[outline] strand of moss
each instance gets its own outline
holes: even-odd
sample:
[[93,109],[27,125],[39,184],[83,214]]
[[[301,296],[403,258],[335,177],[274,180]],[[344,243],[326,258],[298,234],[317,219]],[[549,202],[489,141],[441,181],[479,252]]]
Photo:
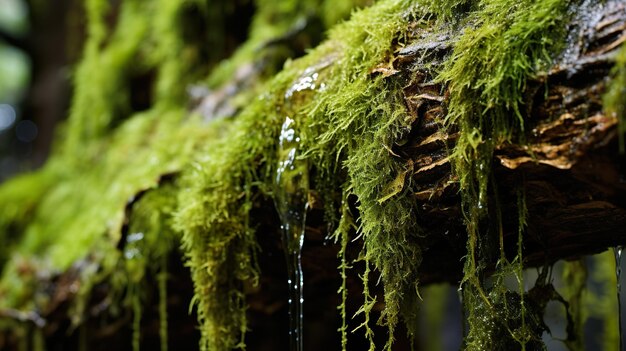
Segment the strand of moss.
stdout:
[[367,259],[361,257],[360,260],[364,261],[365,267],[362,277],[360,276],[363,286],[363,304],[357,311],[354,316],[355,317],[361,314],[363,315],[363,322],[352,331],[353,332],[363,328],[365,336],[369,343],[369,351],[375,350],[376,346],[374,340],[374,333],[370,326],[371,311],[376,303],[376,298],[371,295],[369,284],[369,280],[371,272],[370,263]]
[[573,261],[566,261],[562,272],[565,290],[563,294],[569,305],[569,309],[574,321],[572,330],[568,330],[568,337],[565,342],[569,350],[574,351],[583,351],[585,348],[584,331],[584,327],[589,311],[584,303],[586,292],[588,274],[587,270],[587,266],[583,259]]
[[342,281],[341,285],[338,291],[341,297],[341,303],[337,308],[340,312],[340,316],[342,321],[341,326],[338,331],[341,333],[341,345],[342,351],[347,351],[348,324],[347,326],[348,316],[346,310],[346,306],[348,294],[347,285],[347,270],[352,268],[346,257],[350,233],[357,229],[349,209],[347,196],[344,196],[342,203],[341,214],[340,220],[335,231],[331,237],[335,243],[339,242],[340,246],[338,256],[340,259],[340,263],[339,268]]

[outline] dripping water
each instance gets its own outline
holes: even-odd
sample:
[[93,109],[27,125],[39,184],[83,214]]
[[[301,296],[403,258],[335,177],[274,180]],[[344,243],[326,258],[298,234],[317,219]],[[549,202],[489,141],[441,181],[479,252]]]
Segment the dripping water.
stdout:
[[300,140],[296,133],[294,120],[287,116],[283,125],[279,139],[278,166],[275,179],[274,200],[281,222],[282,240],[287,266],[289,294],[290,351],[303,351],[303,277],[301,265],[301,251],[304,239],[305,222],[308,203],[308,167],[305,161],[298,159],[298,147]]
[[619,322],[618,324],[619,328],[619,350],[624,351],[623,337],[622,304],[621,284],[622,254],[623,246],[618,246],[613,248],[615,260],[616,272],[616,281],[617,295]]

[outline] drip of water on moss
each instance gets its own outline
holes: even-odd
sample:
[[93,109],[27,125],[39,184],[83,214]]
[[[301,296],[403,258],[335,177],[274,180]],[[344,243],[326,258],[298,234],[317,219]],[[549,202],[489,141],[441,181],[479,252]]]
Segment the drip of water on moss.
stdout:
[[297,159],[300,139],[296,132],[294,119],[287,117],[283,123],[279,139],[278,166],[275,179],[274,200],[281,222],[282,240],[287,266],[289,294],[290,351],[303,351],[303,277],[301,263],[301,250],[303,246],[308,194],[308,167],[306,161]]
[[622,351],[624,350],[623,337],[622,305],[621,282],[621,274],[622,256],[623,246],[618,246],[613,248],[615,260],[616,272],[616,280],[617,296],[619,319],[618,327],[619,335],[619,350]]

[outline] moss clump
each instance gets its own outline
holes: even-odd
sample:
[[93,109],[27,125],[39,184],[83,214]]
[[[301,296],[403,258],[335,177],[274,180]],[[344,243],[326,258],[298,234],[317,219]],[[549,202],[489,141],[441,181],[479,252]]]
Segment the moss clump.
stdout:
[[[187,117],[184,95],[187,86],[205,67],[195,63],[193,46],[180,33],[185,27],[179,25],[188,1],[144,2],[126,1],[113,8],[107,1],[91,0],[86,2],[88,21],[88,36],[83,58],[74,77],[76,89],[69,120],[62,130],[67,139],[59,145],[45,168],[33,174],[6,183],[0,190],[0,230],[3,236],[11,235],[20,241],[13,248],[13,255],[5,266],[0,289],[3,307],[29,311],[45,310],[47,300],[35,277],[23,274],[22,265],[37,265],[32,269],[50,277],[65,271],[75,262],[93,262],[81,271],[81,288],[72,317],[73,323],[80,323],[92,286],[109,279],[115,291],[124,291],[130,280],[115,274],[122,259],[117,249],[122,233],[126,204],[139,193],[158,186],[161,176],[178,172],[189,160],[190,155],[198,151],[197,146],[203,139],[211,139],[219,131],[203,127],[196,117]],[[137,112],[133,104],[133,87],[137,76],[151,75],[153,71],[156,78],[144,89],[148,92],[153,88],[155,97],[144,112]],[[174,239],[161,238],[158,234],[169,235],[170,231],[145,234],[165,243]],[[133,275],[137,276],[146,265],[134,263]],[[155,215],[166,209],[154,206]],[[116,23],[112,25],[105,19],[116,18]],[[114,304],[123,302],[113,297]]]
[[123,244],[124,268],[128,281],[128,292],[127,303],[133,306],[135,321],[134,325],[133,350],[139,350],[142,297],[141,292],[146,290],[145,281],[145,276],[149,273],[157,278],[159,289],[159,305],[161,350],[167,350],[167,330],[167,266],[168,256],[179,241],[179,234],[173,231],[172,218],[176,205],[176,187],[172,184],[165,184],[156,189],[147,191],[132,207],[128,227],[124,231],[126,235]]
[[470,332],[466,338],[464,348],[470,350],[492,350],[496,351],[515,350],[540,350],[545,349],[540,337],[545,329],[542,320],[543,311],[529,302],[524,307],[520,294],[509,291],[502,293],[495,290],[488,294],[489,305],[479,297],[465,296],[471,300],[464,302],[472,304],[473,312],[482,315],[482,325],[478,328],[471,324],[473,320],[469,320]]

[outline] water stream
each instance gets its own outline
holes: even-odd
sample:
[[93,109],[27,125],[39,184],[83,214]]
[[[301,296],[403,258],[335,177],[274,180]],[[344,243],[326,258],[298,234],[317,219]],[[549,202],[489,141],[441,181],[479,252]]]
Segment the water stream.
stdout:
[[619,318],[618,328],[619,334],[619,350],[624,351],[623,334],[622,307],[621,280],[622,260],[622,256],[623,246],[618,246],[613,248],[615,260],[616,271],[617,293],[618,310]]
[[303,277],[301,265],[301,251],[304,239],[306,212],[308,205],[308,166],[306,162],[297,158],[300,139],[296,132],[294,119],[287,117],[283,123],[279,140],[278,161],[279,161],[274,184],[274,202],[281,220],[282,240],[287,266],[289,293],[290,351],[303,351]]

